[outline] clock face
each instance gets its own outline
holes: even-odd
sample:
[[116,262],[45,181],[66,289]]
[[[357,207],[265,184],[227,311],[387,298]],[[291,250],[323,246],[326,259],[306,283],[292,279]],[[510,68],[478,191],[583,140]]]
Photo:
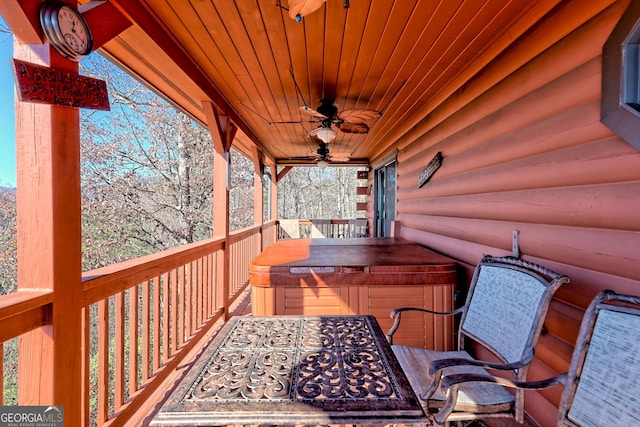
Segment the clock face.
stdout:
[[88,49],[90,38],[88,30],[83,20],[78,16],[78,14],[69,7],[63,5],[58,13],[58,24],[63,37],[71,49],[79,54],[86,55]]
[[61,54],[67,58],[75,61],[79,61],[91,52],[93,45],[93,41],[90,29],[86,21],[81,14],[71,5],[52,2],[45,2],[40,9],[40,19],[42,28],[52,47]]

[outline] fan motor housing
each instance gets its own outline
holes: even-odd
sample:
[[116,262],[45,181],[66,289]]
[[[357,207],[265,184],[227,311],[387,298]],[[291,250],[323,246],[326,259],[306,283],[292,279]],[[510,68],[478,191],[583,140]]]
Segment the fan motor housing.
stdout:
[[318,155],[322,157],[324,159],[329,153],[329,151],[327,146],[325,143],[321,142],[319,147],[317,151]]
[[331,100],[321,100],[321,105],[317,107],[317,112],[325,116],[330,120],[337,114],[338,110]]

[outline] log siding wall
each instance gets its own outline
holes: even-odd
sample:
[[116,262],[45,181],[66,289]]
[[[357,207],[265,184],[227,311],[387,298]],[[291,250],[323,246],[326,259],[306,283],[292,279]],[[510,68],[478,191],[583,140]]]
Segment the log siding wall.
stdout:
[[[519,230],[521,252],[524,257],[570,276],[572,281],[558,291],[545,324],[545,331],[538,346],[530,378],[544,378],[567,370],[578,329],[585,308],[598,291],[605,288],[640,295],[640,153],[600,123],[601,58],[602,47],[629,2],[594,0],[561,2],[508,49],[462,87],[438,106],[402,140],[398,141],[398,190],[397,218],[401,224],[400,236],[419,243],[456,259],[468,273],[484,254],[505,255],[511,252],[512,230]],[[527,398],[527,411],[543,426],[553,426],[562,389],[556,387],[542,392],[530,392]],[[443,165],[425,186],[418,188],[417,177],[438,150],[444,155]]]

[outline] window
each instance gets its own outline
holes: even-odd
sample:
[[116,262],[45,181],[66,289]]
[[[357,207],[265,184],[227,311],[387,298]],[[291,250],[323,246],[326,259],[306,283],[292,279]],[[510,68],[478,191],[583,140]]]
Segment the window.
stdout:
[[602,106],[601,115],[601,121],[611,129],[640,151],[640,2],[632,2],[613,31],[603,48]]
[[628,42],[625,45],[623,55],[623,69],[624,73],[623,82],[623,102],[636,111],[640,113],[640,63],[639,52],[640,30],[640,21],[638,21],[629,36]]

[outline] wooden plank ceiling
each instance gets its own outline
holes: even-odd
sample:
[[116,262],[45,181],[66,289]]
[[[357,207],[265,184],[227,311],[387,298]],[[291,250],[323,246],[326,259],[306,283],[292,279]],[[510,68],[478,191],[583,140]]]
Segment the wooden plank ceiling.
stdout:
[[[272,160],[282,163],[288,159],[312,155],[319,144],[306,135],[321,123],[310,123],[313,117],[300,111],[303,105],[315,110],[323,99],[332,100],[338,110],[363,109],[379,111],[382,115],[368,122],[370,129],[367,134],[343,133],[336,128],[337,138],[329,144],[330,153],[346,153],[353,159],[374,159],[426,117],[429,113],[518,37],[558,1],[490,0],[351,0],[347,9],[344,0],[327,0],[321,7],[298,22],[288,15],[288,0],[252,0],[110,0],[135,24],[103,47],[103,51],[146,81],[202,122],[206,121],[201,102],[211,100],[220,114],[227,114],[240,128],[236,142],[246,153],[254,143]],[[291,121],[299,123],[276,124]]]

